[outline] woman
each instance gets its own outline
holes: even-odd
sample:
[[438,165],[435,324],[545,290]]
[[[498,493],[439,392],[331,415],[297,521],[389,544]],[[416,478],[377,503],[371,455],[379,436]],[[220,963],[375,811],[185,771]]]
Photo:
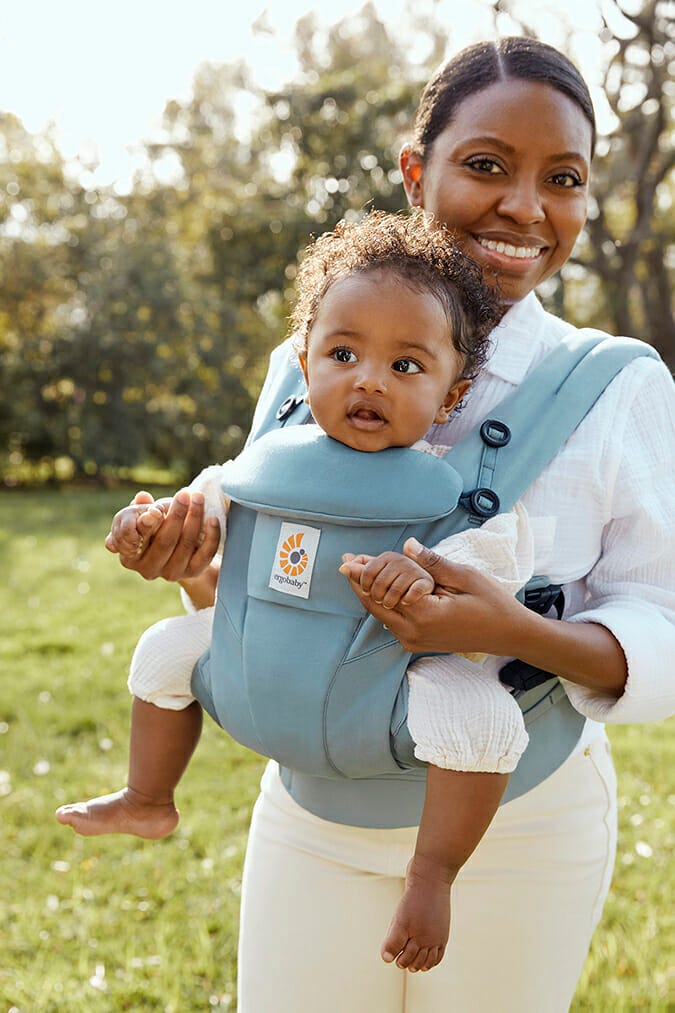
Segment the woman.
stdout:
[[[243,884],[240,948],[240,1013],[345,1013],[355,1011],[434,1013],[443,1010],[562,1011],[568,1008],[609,887],[616,841],[616,798],[613,768],[601,721],[654,721],[672,712],[675,690],[664,663],[675,655],[675,555],[671,520],[675,497],[672,470],[662,466],[675,452],[675,416],[670,375],[660,362],[639,360],[622,370],[522,501],[537,525],[538,553],[551,579],[565,586],[565,621],[543,620],[498,591],[489,579],[439,560],[423,547],[416,555],[438,584],[438,594],[415,606],[386,610],[353,586],[364,605],[412,651],[481,652],[521,659],[563,677],[573,704],[589,718],[577,746],[557,771],[530,791],[503,805],[454,886],[453,924],[445,961],[431,973],[410,975],[379,960],[378,947],[390,911],[402,890],[417,828],[375,829],[342,825],[313,815],[292,798],[270,762],[253,818]],[[409,202],[456,231],[464,248],[498,285],[506,311],[494,334],[494,352],[461,414],[429,435],[430,442],[454,443],[494,409],[571,327],[543,312],[532,290],[566,263],[585,220],[595,127],[589,92],[574,67],[557,51],[533,40],[516,38],[469,47],[438,71],[423,94],[412,142],[404,147],[400,163]],[[207,568],[216,536],[209,531],[200,547],[201,505],[182,496],[158,539],[141,560],[124,562],[149,577],[179,579],[198,607],[212,601],[216,570]],[[272,377],[263,394],[260,416],[271,406]]]

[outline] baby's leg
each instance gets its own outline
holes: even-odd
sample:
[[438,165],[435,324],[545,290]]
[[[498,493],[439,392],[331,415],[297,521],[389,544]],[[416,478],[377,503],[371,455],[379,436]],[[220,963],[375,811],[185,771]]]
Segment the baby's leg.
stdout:
[[450,889],[458,872],[488,828],[506,787],[509,772],[514,769],[527,743],[522,715],[514,699],[495,677],[480,666],[454,656],[421,659],[409,668],[409,729],[416,744],[415,755],[429,763],[425,804],[414,856],[409,864],[404,894],[397,907],[382,948],[383,960],[414,970],[427,970],[441,961],[448,938],[450,918]]
[[56,812],[57,821],[70,826],[80,835],[90,836],[114,833],[127,833],[149,839],[163,838],[175,829],[180,817],[172,796],[198,741],[201,729],[202,713],[199,705],[195,700],[185,709],[178,711],[162,709],[134,697],[132,707],[128,785],[116,792],[82,802],[60,807]]
[[413,971],[429,970],[442,960],[449,935],[450,923],[450,891],[457,874],[486,831],[496,811],[508,781],[508,775],[496,773],[461,772],[428,766],[425,802],[414,854],[407,869],[404,893],[396,908],[381,950],[383,959]]
[[150,839],[160,838],[170,834],[178,823],[179,814],[174,803],[174,791],[198,742],[202,721],[201,707],[189,694],[190,676],[195,663],[210,643],[213,608],[157,623],[143,634],[134,654],[129,684],[133,694],[128,785],[117,792],[59,808],[56,815],[59,822],[72,826],[75,831],[86,836],[114,833],[127,833]]

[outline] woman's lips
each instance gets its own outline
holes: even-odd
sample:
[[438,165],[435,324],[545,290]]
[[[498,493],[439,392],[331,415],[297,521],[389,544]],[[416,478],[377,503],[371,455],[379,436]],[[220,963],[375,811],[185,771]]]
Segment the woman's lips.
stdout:
[[480,261],[491,266],[495,269],[512,272],[524,272],[528,270],[541,259],[547,248],[545,245],[517,244],[504,239],[495,239],[472,235],[472,239],[475,244],[476,256]]

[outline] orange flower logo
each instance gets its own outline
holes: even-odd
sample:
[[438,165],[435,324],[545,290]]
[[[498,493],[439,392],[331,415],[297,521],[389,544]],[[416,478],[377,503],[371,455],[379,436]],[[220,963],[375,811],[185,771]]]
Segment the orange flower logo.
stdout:
[[309,561],[309,556],[306,550],[301,545],[304,536],[304,532],[291,534],[283,543],[279,555],[279,565],[286,575],[295,577],[303,573],[307,566]]

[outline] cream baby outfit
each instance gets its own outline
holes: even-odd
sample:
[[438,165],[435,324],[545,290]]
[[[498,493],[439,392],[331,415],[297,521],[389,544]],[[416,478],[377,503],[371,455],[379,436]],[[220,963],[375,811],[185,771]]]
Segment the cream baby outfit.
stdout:
[[[508,773],[514,769],[528,742],[522,714],[510,691],[500,683],[493,658],[474,655],[463,657],[442,655],[418,659],[407,669],[409,688],[408,725],[418,759],[446,769]],[[190,689],[191,673],[199,657],[210,647],[214,608],[210,607],[158,622],[143,633],[133,655],[128,685],[136,697],[166,709],[182,710],[194,700]],[[533,539],[526,510],[518,504],[512,511],[492,517],[481,526],[452,535],[434,546],[435,551],[451,562],[472,566],[499,581],[513,595],[532,577],[534,566]],[[212,466],[204,470],[188,488],[204,494],[206,516],[217,516],[224,534],[229,503],[220,486],[220,466]],[[415,443],[414,450],[442,457],[450,450],[447,446],[432,446],[424,440]]]

